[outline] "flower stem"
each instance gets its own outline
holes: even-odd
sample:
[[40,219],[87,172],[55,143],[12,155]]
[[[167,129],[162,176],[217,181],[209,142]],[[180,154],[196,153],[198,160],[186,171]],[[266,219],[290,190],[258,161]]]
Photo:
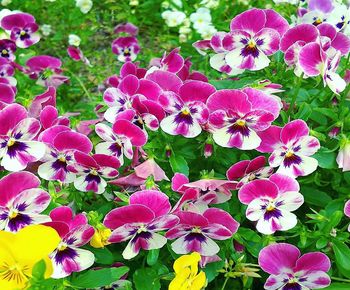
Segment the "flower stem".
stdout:
[[65,70],[70,73],[78,82],[82,88],[89,100],[92,100],[92,98],[90,94],[85,86],[83,82],[80,78],[80,77],[75,74],[75,73],[68,69]]
[[228,275],[225,279],[225,280],[221,289],[222,290],[224,290],[229,279]]
[[332,280],[343,282],[350,283],[350,279],[346,279],[335,277],[331,277],[331,281]]
[[289,109],[288,109],[287,113],[289,118],[292,113],[294,106],[296,102],[297,97],[299,93],[301,84],[302,82],[302,74],[297,80],[296,84],[296,88],[295,88],[296,90],[294,94],[290,103]]

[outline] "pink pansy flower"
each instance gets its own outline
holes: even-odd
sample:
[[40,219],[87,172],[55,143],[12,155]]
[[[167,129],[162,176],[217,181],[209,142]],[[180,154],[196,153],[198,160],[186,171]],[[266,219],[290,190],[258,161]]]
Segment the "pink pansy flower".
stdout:
[[114,29],[114,33],[117,34],[122,33],[126,33],[130,35],[131,36],[136,36],[138,33],[138,27],[131,23],[127,22],[126,23],[122,23],[117,25]]
[[18,104],[11,104],[0,111],[0,150],[1,166],[10,171],[19,171],[25,169],[29,163],[40,160],[45,155],[45,144],[33,140],[40,130],[41,126],[39,121],[33,118],[28,118],[26,109]]
[[39,42],[40,38],[38,31],[39,26],[35,23],[35,19],[32,15],[25,13],[17,13],[11,14],[6,16],[1,19],[1,27],[11,33],[10,37],[12,41],[14,41],[18,47],[22,48],[26,48]]
[[209,112],[205,103],[210,95],[215,92],[215,87],[207,83],[193,80],[194,81],[188,81],[179,88],[179,94],[160,94],[159,101],[169,115],[161,121],[160,126],[164,132],[173,135],[181,135],[188,138],[193,138],[199,135],[202,131],[202,127],[208,120]]
[[308,175],[315,171],[318,165],[318,161],[311,157],[320,148],[320,144],[317,138],[309,135],[309,129],[306,123],[302,120],[295,120],[285,125],[283,128],[276,126],[272,126],[268,129],[259,133],[262,140],[261,145],[256,149],[260,152],[267,153],[272,153],[268,160],[271,167],[279,167],[276,173],[279,173],[295,177]]
[[300,76],[302,72],[299,62],[299,53],[302,47],[309,43],[317,41],[319,38],[319,32],[316,27],[310,24],[301,24],[289,29],[283,36],[282,35],[280,46],[281,51],[285,53],[284,58],[288,66],[294,67],[294,71],[297,76]]
[[133,146],[139,147],[145,145],[147,141],[147,136],[144,131],[134,124],[129,121],[125,120],[118,120],[114,123],[112,128],[102,123],[97,124],[95,127],[95,131],[98,136],[105,141],[100,143],[96,145],[96,153],[103,154],[111,155],[117,157],[121,164],[121,166],[124,162],[123,156],[129,159],[133,159]]
[[133,173],[126,176],[120,177],[109,182],[111,184],[127,188],[132,187],[141,187],[141,189],[145,189],[145,184],[148,177],[152,176],[153,180],[157,182],[164,180],[169,181],[169,179],[166,175],[162,168],[157,164],[153,158],[151,158],[138,165],[133,168]]
[[29,116],[34,118],[38,118],[45,107],[45,106],[51,106],[56,107],[56,90],[55,88],[51,86],[52,87],[48,87],[46,91],[42,94],[35,97],[34,98],[31,103],[28,109]]
[[246,215],[249,220],[257,222],[256,227],[258,231],[266,235],[275,233],[277,231],[285,231],[294,227],[297,223],[297,216],[290,212],[297,210],[303,203],[304,201],[303,195],[299,193],[299,183],[294,179],[285,175],[279,174],[274,174],[267,180],[254,180],[242,186],[238,193],[239,201],[247,205]]
[[60,125],[56,125],[42,132],[39,137],[39,140],[47,144],[47,151],[45,155],[42,159],[43,163],[38,168],[38,173],[40,177],[46,180],[57,180],[63,183],[71,183],[76,179],[76,175],[72,172],[68,171],[68,166],[74,164],[74,151],[80,151],[86,153],[92,152],[92,143],[85,135],[75,132],[64,126]]
[[1,107],[5,107],[8,104],[10,104],[14,102],[15,100],[15,96],[16,94],[12,87],[10,85],[3,83],[2,84],[0,80],[0,97]]
[[69,78],[61,74],[62,72],[61,68],[62,64],[59,59],[51,56],[45,55],[41,55],[39,56],[35,56],[26,61],[26,65],[28,68],[28,73],[30,78],[37,79],[37,83],[43,86],[49,87],[52,86],[56,88],[60,85],[64,83],[68,82]]
[[14,61],[16,57],[14,53],[15,53],[16,49],[16,45],[13,41],[6,39],[1,39],[0,42],[0,57],[4,58],[10,61]]
[[316,43],[309,43],[304,46],[300,51],[299,56],[299,63],[302,70],[307,76],[316,76],[321,75],[323,79],[324,86],[328,85],[328,86],[334,93],[338,94],[344,90],[346,86],[346,83],[336,72],[340,61],[341,53],[339,50],[333,58],[329,58],[322,48],[320,44]]
[[77,150],[74,154],[75,163],[66,167],[71,172],[80,176],[74,180],[74,184],[75,188],[83,192],[92,191],[98,194],[104,193],[107,183],[103,178],[115,178],[118,174],[117,168],[121,167],[118,159],[114,157],[103,154],[95,154],[91,156],[85,153],[78,151]]
[[[348,217],[350,217],[350,200],[348,200],[345,205],[344,210],[344,214]],[[348,230],[350,233],[350,225],[349,223]]]
[[346,139],[345,139],[341,141],[340,146],[340,147],[336,160],[337,163],[339,168],[341,168],[343,172],[348,171],[350,171],[350,140]]
[[51,211],[50,216],[53,221],[45,224],[52,227],[57,231],[61,238],[61,240],[58,246],[50,256],[53,266],[53,273],[51,277],[57,279],[69,276],[74,272],[79,272],[84,270],[93,265],[95,258],[93,254],[89,251],[84,249],[80,249],[80,247],[88,243],[94,234],[94,228],[88,224],[88,220],[84,214],[73,215],[72,209],[67,206],[61,206]]
[[299,249],[293,245],[285,243],[276,243],[263,248],[259,254],[258,260],[261,268],[270,275],[267,280],[264,286],[264,289],[271,290],[280,290],[287,289],[304,290],[324,288],[330,285],[331,280],[327,273],[330,269],[331,263],[328,257],[324,254],[320,252],[312,252],[301,255]]
[[264,179],[268,178],[272,174],[274,170],[270,166],[265,166],[266,160],[264,156],[259,156],[251,160],[243,160],[236,163],[229,168],[226,173],[227,179],[230,180],[237,181],[238,183],[236,186],[237,189],[241,188],[245,184],[257,179]]
[[[59,116],[56,108],[50,105],[46,105],[43,109],[40,114],[39,119],[41,123],[43,129],[47,129],[53,126],[58,125],[69,127],[70,123],[69,117],[65,116]],[[74,116],[74,113],[67,113],[68,116],[73,114]]]
[[90,61],[85,57],[83,53],[79,47],[71,46],[70,45],[67,49],[67,54],[68,52],[69,57],[75,61],[81,61],[85,64],[89,66],[91,66]]
[[326,22],[330,14],[334,9],[333,1],[331,0],[310,0],[308,4],[308,11],[302,15],[301,20],[303,23],[307,23],[312,24],[315,26],[317,26],[324,22]]
[[186,254],[192,252],[197,252],[204,256],[212,256],[218,253],[220,249],[214,240],[225,240],[231,238],[234,233],[238,230],[239,223],[232,218],[230,214],[220,209],[215,208],[211,208],[202,213],[189,212],[181,211],[175,214],[180,218],[179,224],[172,228],[166,234],[167,239],[178,239],[171,244],[174,252],[178,254]]
[[141,249],[149,250],[162,248],[168,240],[157,232],[166,230],[175,226],[179,220],[176,216],[169,214],[171,207],[168,197],[162,192],[154,190],[145,190],[136,192],[130,196],[129,205],[114,209],[105,216],[104,223],[105,226],[113,230],[112,234],[108,241],[112,243],[118,243],[130,240],[122,254],[125,259],[130,259],[136,256]]
[[166,51],[164,54],[162,58],[156,58],[152,59],[150,65],[152,66],[148,72],[151,72],[157,69],[168,71],[172,73],[178,73],[183,67],[185,62],[183,57],[179,54],[180,49],[178,48],[174,48],[167,56]]
[[272,121],[278,117],[280,109],[280,104],[276,99],[269,96],[258,90],[250,88],[246,88],[241,91],[237,90],[220,90],[210,96],[207,102],[207,105],[210,111],[210,116],[209,121],[213,128],[213,140],[219,145],[225,147],[236,147],[243,150],[249,150],[257,148],[262,141],[256,132],[264,130],[270,126]]
[[31,173],[23,171],[24,172],[11,173],[1,179],[0,180],[0,230],[15,232],[31,224],[38,224],[50,221],[51,220],[48,216],[40,214],[42,212],[48,207],[51,199],[50,195],[45,191],[39,188],[40,184],[40,180],[36,176]]
[[117,55],[118,59],[120,62],[133,61],[135,60],[140,51],[140,48],[136,37],[129,36],[127,37],[120,37],[116,39],[112,42],[112,52]]
[[5,58],[0,58],[0,77],[1,83],[7,84],[11,86],[14,92],[16,93],[17,89],[16,90],[17,80],[13,77],[15,73],[15,67],[12,62],[8,60]]
[[231,67],[239,69],[259,70],[269,65],[270,61],[268,57],[278,51],[279,47],[280,38],[289,27],[288,23],[283,17],[273,10],[263,10],[255,8],[244,12],[232,19],[230,26],[230,34],[224,37],[223,42],[227,46],[231,46],[230,52],[226,54],[225,59],[226,63]]
[[223,203],[227,201],[231,198],[231,190],[236,190],[236,182],[225,180],[212,179],[206,178],[198,180],[199,181],[190,182],[187,176],[183,174],[179,173],[175,173],[172,179],[172,190],[173,190],[182,194],[189,188],[198,189],[199,191],[199,195],[205,195],[209,194],[215,196],[210,202],[210,204],[216,204]]

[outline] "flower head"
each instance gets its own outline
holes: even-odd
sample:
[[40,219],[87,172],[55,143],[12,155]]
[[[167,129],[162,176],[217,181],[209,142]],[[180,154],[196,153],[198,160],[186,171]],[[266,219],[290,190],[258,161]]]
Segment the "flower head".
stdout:
[[130,61],[134,61],[139,53],[140,49],[137,38],[132,36],[129,36],[125,37],[120,37],[114,40],[112,44],[112,52],[117,55],[119,61],[124,62]]

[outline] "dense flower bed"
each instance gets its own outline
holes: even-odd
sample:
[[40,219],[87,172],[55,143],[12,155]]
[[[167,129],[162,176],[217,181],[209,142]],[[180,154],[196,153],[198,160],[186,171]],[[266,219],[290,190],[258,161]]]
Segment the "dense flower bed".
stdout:
[[[251,289],[289,290],[316,289],[350,289],[349,219],[350,215],[350,129],[349,100],[350,5],[334,1],[274,1],[275,7],[265,1],[257,1],[255,9],[247,0],[236,13],[225,9],[225,27],[214,11],[226,7],[225,1],[201,1],[193,5],[183,2],[132,1],[118,4],[80,0],[64,3],[18,3],[3,0],[1,5],[14,5],[0,11],[1,40],[0,45],[0,289]],[[77,21],[76,34],[69,31],[69,22],[59,24],[64,28],[56,33],[50,24],[38,25],[39,7],[58,4],[54,9],[69,7],[74,15],[88,15]],[[157,40],[147,39],[143,18],[137,19],[137,11],[150,14],[155,8],[158,13],[153,16],[169,36],[166,51],[157,47]],[[97,20],[109,5],[109,14],[129,7],[128,13],[114,26],[109,27],[113,36],[107,50],[103,42],[94,48],[105,22]],[[89,25],[96,33],[84,47],[78,29],[88,29]],[[61,48],[54,39],[59,39],[65,30],[65,44]],[[115,58],[113,63],[108,63],[107,51]]]

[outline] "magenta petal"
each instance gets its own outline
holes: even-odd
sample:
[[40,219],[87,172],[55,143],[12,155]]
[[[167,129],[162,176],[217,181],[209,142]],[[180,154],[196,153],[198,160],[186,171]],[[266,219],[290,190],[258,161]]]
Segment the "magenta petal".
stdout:
[[126,224],[137,223],[144,223],[146,224],[151,222],[155,217],[155,215],[152,210],[147,207],[143,205],[137,204],[132,204],[134,205],[129,205],[114,209],[108,213],[105,217],[103,222],[105,226],[111,229],[115,229]]
[[85,167],[90,168],[97,168],[99,167],[97,163],[94,158],[87,154],[82,152],[77,151],[74,153],[74,157],[77,163]]
[[209,222],[208,221],[203,215],[193,212],[182,212],[182,211],[175,214],[180,218],[180,224],[182,224],[192,226],[196,226],[203,227],[208,226]]
[[265,26],[266,20],[266,16],[263,10],[259,9],[253,8],[238,15],[233,18],[231,22],[230,27],[231,31],[234,30],[242,30],[254,33],[254,34],[261,30]]
[[286,52],[288,48],[298,41],[302,41],[306,43],[314,42],[317,38],[319,35],[319,33],[317,29],[314,25],[310,24],[300,24],[288,30],[283,36],[281,40],[280,47],[280,49],[284,52]]
[[29,107],[28,111],[30,116],[33,117],[38,117],[45,106],[50,105],[54,107],[56,107],[56,89],[53,87],[48,87],[47,91],[46,91],[42,94],[35,97]]
[[299,62],[300,66],[305,74],[308,76],[316,76],[320,74],[321,72],[321,66],[324,61],[326,57],[319,43],[313,42],[314,43],[309,43],[307,44],[300,50],[299,55]]
[[174,74],[169,72],[160,70],[157,70],[146,76],[146,79],[150,80],[158,84],[163,90],[168,91],[172,91],[176,93],[178,92],[180,87],[182,83],[181,79]]
[[216,208],[208,208],[203,214],[204,217],[208,219],[209,224],[220,224],[224,226],[231,231],[231,235],[232,235],[237,232],[238,228],[239,228],[239,224],[230,214],[223,210]]
[[299,249],[293,245],[285,243],[275,243],[277,244],[272,244],[264,248],[260,251],[258,259],[260,267],[266,272],[270,274],[277,275],[284,272],[292,271],[300,255]]
[[270,153],[274,151],[276,147],[280,147],[281,141],[280,137],[282,128],[277,126],[272,126],[267,129],[267,130],[259,132],[258,133],[259,137],[263,140],[262,141],[260,145],[256,150],[263,153]]
[[61,60],[55,57],[54,57],[47,55],[38,55],[40,56],[35,56],[27,60],[26,64],[31,70],[39,72],[45,69],[50,68],[54,69],[55,68],[60,68],[62,64]]
[[56,230],[56,231],[59,235],[62,238],[66,236],[66,235],[69,231],[69,225],[67,223],[63,222],[55,221],[51,221],[53,222],[47,222],[43,224],[43,225],[51,227]]
[[114,123],[113,128],[113,130],[116,135],[120,135],[128,137],[133,145],[136,146],[142,146],[146,144],[147,140],[147,136],[145,132],[140,128],[135,125],[129,121],[125,120],[118,120]]
[[332,47],[341,52],[342,55],[345,55],[349,53],[350,49],[350,38],[346,35],[340,32],[338,32],[335,38],[332,40],[331,45]]
[[293,268],[294,272],[303,271],[308,272],[317,271],[321,271],[328,272],[331,266],[331,263],[329,258],[324,254],[320,252],[311,252],[313,253],[308,253],[303,255],[296,261],[296,265],[294,269]]
[[189,183],[189,180],[187,176],[181,173],[175,173],[173,177],[172,178],[172,190],[175,191],[179,191],[183,185]]
[[40,133],[39,137],[38,138],[39,141],[50,144],[53,146],[53,142],[56,136],[61,133],[67,131],[71,131],[71,129],[69,127],[60,125],[56,125],[47,129]]
[[[121,166],[120,162],[116,157],[103,154],[94,154],[92,157],[100,167],[110,167],[114,169],[116,169],[120,167]],[[113,177],[115,177],[114,175]]]
[[19,122],[27,117],[27,112],[24,107],[18,104],[12,104],[5,107],[5,108],[0,111],[0,134],[3,135],[7,135],[8,132],[15,128],[15,127]]
[[35,18],[30,14],[20,12],[22,13],[16,13],[8,15],[2,18],[1,23],[1,27],[6,30],[12,30],[12,28],[17,27],[22,28],[28,24],[29,23],[33,23],[35,22]]
[[289,29],[289,25],[287,20],[284,18],[278,13],[272,9],[267,9],[265,10],[264,11],[266,16],[266,20],[265,27],[267,28],[271,28],[277,31],[280,34],[281,38],[288,29]]
[[248,174],[249,173],[255,171],[265,166],[266,160],[265,156],[259,156],[251,160],[251,161],[248,166],[246,170]]
[[53,144],[56,149],[61,152],[64,151],[78,150],[82,152],[87,153],[91,152],[93,146],[89,138],[84,135],[83,134],[72,131],[64,131],[66,132],[59,133],[55,138]]
[[234,112],[239,112],[245,114],[251,111],[251,105],[246,94],[238,90],[234,90],[224,89],[226,90],[221,90],[214,93],[208,98],[207,102],[207,106],[210,111],[213,112],[217,110],[222,110],[226,111],[231,110]]
[[0,101],[4,102],[10,104],[8,103],[13,103],[15,99],[15,93],[11,86],[6,84],[0,83]]
[[11,173],[0,179],[0,205],[5,207],[7,203],[14,198],[23,191],[29,189],[33,188],[37,188],[40,184],[40,180],[33,174],[25,171],[21,172]]
[[40,114],[40,121],[44,129],[46,129],[52,126],[57,119],[58,117],[58,112],[56,108],[50,105],[44,107]]
[[120,70],[120,77],[123,78],[127,76],[128,75],[133,74],[131,75],[136,75],[136,69],[137,69],[136,65],[129,61],[124,63]]
[[73,212],[71,208],[67,206],[61,206],[54,209],[50,212],[50,216],[53,222],[64,222],[69,225],[73,217]]
[[206,103],[208,97],[216,91],[215,87],[207,83],[199,81],[193,81],[188,81],[181,86],[179,92],[179,94],[184,103],[191,101],[200,101],[204,103]]
[[344,210],[344,214],[348,217],[350,217],[350,200],[348,200],[345,205]]
[[262,179],[260,180],[254,180],[246,184],[241,187],[238,193],[238,197],[241,203],[246,204],[248,204],[255,199],[261,197],[265,196],[267,197],[276,198],[278,195],[278,187],[272,182],[268,180],[264,180]]
[[276,173],[272,175],[271,175],[269,179],[271,181],[276,184],[279,190],[279,193],[282,193],[291,191],[298,192],[300,188],[299,183],[293,178],[282,174]]
[[130,96],[134,95],[136,92],[139,86],[139,81],[137,77],[133,75],[127,75],[119,84],[118,88],[124,93]]
[[249,160],[243,160],[239,162],[238,162],[233,165],[227,170],[226,175],[228,180],[236,180],[243,177],[245,175],[246,171],[247,168],[250,162]]
[[158,97],[161,92],[161,88],[155,83],[152,81],[145,79],[141,79],[139,83],[139,87],[137,91],[137,94],[140,94],[144,96],[149,100],[158,101]]
[[169,213],[171,207],[168,196],[163,193],[159,191],[153,190],[144,190],[142,191],[138,191],[134,193],[130,196],[129,203],[132,204],[139,204],[143,205],[147,207],[153,211],[155,215],[155,217],[159,217]]
[[296,141],[301,139],[302,137],[310,135],[309,134],[309,129],[305,121],[301,120],[294,120],[285,125],[281,131],[281,140],[284,144],[288,144]]

